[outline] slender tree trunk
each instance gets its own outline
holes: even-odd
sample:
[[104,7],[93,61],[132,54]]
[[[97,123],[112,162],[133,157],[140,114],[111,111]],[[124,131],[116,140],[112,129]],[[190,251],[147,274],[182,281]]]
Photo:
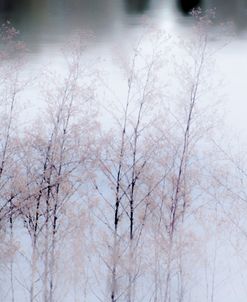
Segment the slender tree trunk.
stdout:
[[56,241],[57,223],[57,201],[54,207],[53,218],[53,222],[52,229],[53,227],[52,234],[52,242],[51,249],[50,268],[50,274],[49,291],[49,302],[53,302],[54,294],[54,280],[55,262],[55,255]]
[[112,272],[111,289],[111,302],[115,302],[117,301],[116,297],[117,279],[117,259],[116,261],[117,255],[117,237],[117,233],[115,230],[114,237],[113,255],[113,263]]
[[49,213],[50,207],[49,203],[50,193],[50,186],[48,189],[46,203],[46,215],[45,220],[46,218],[45,225],[45,237],[44,256],[44,298],[44,302],[48,302],[49,300],[48,284],[49,274],[49,232]]
[[30,302],[34,302],[35,290],[35,284],[36,268],[37,262],[36,264],[37,256],[37,239],[36,234],[34,234],[33,243],[32,253],[31,262],[31,279],[30,296]]
[[168,256],[167,269],[165,281],[165,287],[164,298],[164,302],[168,302],[170,299],[170,291],[171,271],[172,255],[173,241],[173,237],[170,237],[169,242]]
[[157,235],[156,233],[155,235],[154,253],[154,302],[158,302],[159,301],[158,297],[159,297],[160,288],[159,279],[159,268],[160,266],[159,255],[157,243],[158,242]]
[[180,248],[179,255],[179,263],[178,280],[178,302],[180,302],[184,301],[184,296],[185,292],[184,281],[183,279],[184,275],[183,269],[182,252]]
[[134,211],[133,202],[134,201],[130,202],[130,235],[129,240],[130,238],[129,245],[129,270],[128,275],[129,273],[128,290],[128,302],[131,302],[133,298],[133,273],[134,259],[133,242],[134,236],[133,232],[134,228]]
[[[15,298],[14,283],[14,267],[13,258],[11,258],[10,269],[10,274],[11,290],[11,301],[14,302],[15,302]],[[11,245],[13,245],[14,238],[13,237],[13,206],[11,201],[10,206],[10,235]]]
[[46,224],[45,229],[45,239],[44,256],[44,302],[48,302],[48,277],[49,269],[48,271],[49,260],[49,256],[48,252],[49,244],[48,245],[49,237],[49,231],[48,224]]

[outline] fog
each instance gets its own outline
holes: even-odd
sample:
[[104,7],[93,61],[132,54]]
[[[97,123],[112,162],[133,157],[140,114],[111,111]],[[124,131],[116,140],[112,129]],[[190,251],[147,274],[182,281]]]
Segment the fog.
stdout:
[[[8,259],[12,252],[6,251],[3,238],[3,257],[0,252],[0,301],[7,302],[91,302],[98,301],[207,302],[245,302],[247,298],[246,288],[247,256],[245,213],[246,209],[245,178],[247,93],[246,88],[247,64],[247,1],[199,0],[34,0],[0,0],[0,19],[3,24],[9,21],[19,32],[18,37],[26,46],[25,62],[20,73],[23,84],[19,99],[21,104],[16,113],[21,122],[11,128],[13,157],[5,180],[0,180],[2,188],[12,180],[14,189],[20,189],[24,201],[17,200],[13,207],[20,208],[17,216],[7,213],[1,231],[14,242],[12,250],[17,250],[13,261]],[[195,19],[191,14],[192,8],[215,11],[215,17],[209,27],[206,46],[213,54],[202,81],[206,89],[200,88],[197,96],[204,101],[195,110],[201,113],[192,120],[191,133],[186,134],[187,115],[191,107],[186,105],[186,97],[183,88],[200,60],[200,35],[195,40]],[[192,205],[179,221],[174,237],[170,236],[166,222],[160,219],[165,235],[157,228],[157,210],[166,212],[155,204],[157,198],[170,200],[168,195],[174,191],[171,201],[176,200],[176,186],[186,204],[187,184]],[[51,201],[60,200],[62,218],[57,231],[48,230],[57,220],[45,212],[47,193],[36,187],[46,178],[45,165],[41,165],[46,148],[46,138],[55,155],[46,161],[58,183],[64,177],[61,196],[51,188]],[[125,101],[130,96],[139,102],[141,92],[149,98],[158,100],[145,109],[147,114],[140,131],[140,159],[146,156],[143,165],[146,174],[133,177],[131,161],[135,162],[135,154],[132,150],[139,138],[133,125],[139,126],[138,111],[135,106],[125,108]],[[136,240],[136,250],[132,253],[125,228],[130,217],[127,206],[131,195],[130,188],[140,178],[143,182],[132,197],[137,202],[144,201],[136,222],[144,232],[135,230],[143,241]],[[88,39],[82,58],[86,84],[72,82],[77,76],[67,46],[72,36],[79,31]],[[150,87],[144,81],[152,47],[156,50],[156,44],[146,38],[160,29],[168,41],[157,57],[162,60],[155,63],[151,79],[153,91],[149,94]],[[66,118],[56,119],[56,113],[62,111],[56,98],[64,90],[65,99],[64,108],[69,111],[69,100],[75,98],[79,105],[71,108],[75,117],[68,140],[60,141],[59,131],[65,135]],[[34,257],[32,225],[33,205],[37,200],[35,189],[44,197],[44,209],[35,210],[41,221],[39,243],[41,248]],[[121,224],[114,242],[111,237],[115,226],[111,221],[112,202],[120,189],[122,193]],[[57,176],[57,155],[68,142],[69,160],[64,164],[67,174]],[[11,62],[10,71],[1,83],[3,99],[12,91]],[[4,110],[2,115],[3,133],[0,139],[3,147],[6,136],[5,125],[9,115]],[[84,167],[68,169],[81,151]],[[169,176],[164,185],[168,192],[163,195],[159,177],[163,173]],[[81,93],[89,100],[94,99],[99,108],[81,103]],[[124,155],[119,156],[120,142],[125,133],[127,138]],[[154,192],[145,190],[156,181],[154,203],[146,199]],[[57,123],[51,137],[58,135],[56,144],[48,137],[52,123]],[[134,267],[123,257],[129,248],[131,257],[136,261]],[[133,73],[130,64],[133,53],[139,60]],[[117,165],[123,174],[122,185],[117,184]],[[9,187],[1,195],[2,200],[14,194]],[[30,190],[28,177],[38,174]],[[151,210],[144,223],[142,217],[149,205]],[[51,252],[57,234],[56,258]],[[52,272],[58,285],[51,289]],[[186,153],[177,172],[180,153]],[[13,229],[7,230],[13,216],[15,220]],[[157,139],[159,131],[166,131],[161,140]],[[165,279],[169,290],[159,286]],[[31,200],[24,210],[19,204]],[[41,95],[47,89],[46,104]],[[113,276],[118,262],[119,276]],[[55,293],[53,298],[46,296],[49,290]],[[127,122],[127,129],[121,129],[122,121]],[[156,144],[153,157],[148,154]],[[65,81],[61,80],[67,71],[69,75]],[[1,40],[1,48],[5,47],[6,40]],[[180,173],[184,179],[180,189]],[[113,289],[117,297],[111,298]],[[201,141],[201,131],[206,133]],[[75,114],[82,112],[82,119]],[[14,162],[21,162],[21,169]],[[141,46],[137,43],[142,35]],[[136,286],[131,293],[132,283]],[[78,182],[83,184],[75,189]],[[79,88],[74,95],[74,87]],[[35,294],[31,294],[33,284]],[[51,246],[47,243],[52,237]],[[33,188],[34,193],[28,197]]]

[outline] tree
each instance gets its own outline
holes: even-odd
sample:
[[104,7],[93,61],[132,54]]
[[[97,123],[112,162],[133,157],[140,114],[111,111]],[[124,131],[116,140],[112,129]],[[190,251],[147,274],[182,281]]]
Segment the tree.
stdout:
[[[162,49],[168,37],[160,32],[150,30],[144,33],[149,37],[146,41],[142,36],[133,50],[133,54],[128,60],[124,60],[124,73],[126,77],[125,92],[121,94],[126,96],[124,101],[116,99],[113,103],[114,112],[107,110],[112,118],[112,125],[110,136],[104,138],[106,145],[100,161],[101,172],[95,187],[104,202],[103,208],[99,207],[101,212],[98,216],[101,222],[106,226],[107,240],[106,245],[109,253],[107,258],[103,260],[108,270],[109,276],[109,299],[114,302],[124,299],[128,301],[134,301],[136,283],[141,274],[140,268],[142,261],[138,259],[142,253],[142,247],[141,238],[146,216],[148,211],[148,199],[153,190],[150,186],[145,184],[144,179],[152,161],[152,152],[156,151],[157,141],[155,146],[146,146],[147,139],[154,128],[161,92],[158,80],[159,72],[163,65],[162,58],[164,49]],[[149,49],[148,53],[142,52],[142,46],[146,44]]]
[[[78,192],[80,187],[84,186],[85,179],[92,173],[97,151],[92,134],[97,130],[97,124],[93,118],[96,113],[93,103],[93,91],[91,85],[91,74],[87,72],[81,60],[82,53],[85,47],[83,37],[78,35],[69,48],[70,52],[66,57],[67,69],[67,75],[60,79],[54,74],[46,74],[45,87],[45,98],[47,106],[44,116],[35,124],[40,126],[34,127],[24,135],[20,143],[18,155],[22,164],[21,168],[22,178],[26,180],[23,185],[25,188],[19,201],[21,205],[18,209],[31,238],[32,251],[31,262],[31,274],[30,301],[35,301],[37,293],[35,285],[39,281],[45,302],[54,302],[57,261],[57,242],[59,238],[59,228],[61,223],[66,220],[65,209],[68,203],[72,205],[78,198]],[[37,270],[42,271],[37,274]]]
[[[26,47],[19,39],[17,30],[12,26],[9,21],[1,26],[0,31],[1,48],[0,49],[0,91],[1,95],[0,102],[0,129],[0,220],[2,241],[3,243],[2,248],[3,254],[13,255],[9,258],[10,264],[11,301],[15,302],[14,284],[13,269],[15,252],[17,247],[14,241],[13,230],[14,221],[15,217],[14,212],[14,201],[18,193],[15,190],[13,183],[14,175],[17,163],[16,162],[16,137],[15,133],[18,125],[17,118],[18,118],[17,113],[20,107],[18,103],[21,94],[28,82],[23,75],[23,71],[25,63]],[[3,237],[8,236],[9,234],[9,239]],[[7,225],[9,225],[9,233],[8,229]]]

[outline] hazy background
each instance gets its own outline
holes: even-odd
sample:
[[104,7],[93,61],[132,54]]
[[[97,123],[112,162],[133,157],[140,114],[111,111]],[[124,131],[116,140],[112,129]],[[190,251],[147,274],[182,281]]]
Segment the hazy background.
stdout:
[[234,128],[246,138],[245,132],[245,113],[247,109],[246,102],[247,93],[245,80],[247,72],[247,59],[246,55],[247,47],[246,39],[247,21],[247,0],[138,0],[30,0],[0,0],[0,18],[3,23],[9,19],[21,33],[21,37],[28,46],[33,62],[37,62],[54,59],[50,52],[58,50],[61,44],[76,30],[93,31],[95,44],[91,51],[95,56],[104,57],[106,52],[114,45],[131,43],[131,34],[140,30],[144,17],[164,28],[172,35],[178,33],[186,38],[190,33],[192,21],[188,14],[192,7],[199,6],[203,9],[216,9],[217,23],[230,21],[233,25],[235,33],[231,41],[219,54],[217,60],[219,68],[222,72],[221,76],[223,83],[221,91],[224,96],[224,102],[227,123],[230,129]]
[[194,6],[199,6],[204,9],[217,8],[217,14],[218,18],[225,21],[233,20],[239,30],[245,30],[247,23],[246,13],[247,5],[247,0],[241,0],[229,1],[221,0],[103,0],[45,0],[41,1],[35,0],[0,0],[0,15],[1,21],[11,20],[16,27],[20,30],[24,39],[30,43],[37,47],[45,43],[54,43],[73,30],[79,28],[89,29],[95,32],[99,36],[107,38],[112,35],[117,35],[127,28],[134,27],[143,14],[155,19],[162,17],[162,21],[165,22],[171,19],[175,19],[175,22],[185,22],[184,15],[190,11]]

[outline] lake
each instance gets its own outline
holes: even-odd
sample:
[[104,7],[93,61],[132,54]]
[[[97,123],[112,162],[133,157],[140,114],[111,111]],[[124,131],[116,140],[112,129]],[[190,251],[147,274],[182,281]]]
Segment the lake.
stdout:
[[60,40],[72,31],[76,29],[84,29],[91,30],[103,41],[114,35],[119,35],[128,28],[132,28],[139,23],[142,15],[146,15],[153,19],[162,19],[163,22],[170,20],[177,23],[186,21],[185,14],[194,6],[198,5],[204,9],[217,8],[217,16],[223,20],[233,20],[239,30],[245,30],[247,23],[246,12],[247,4],[246,0],[227,1],[219,0],[206,0],[204,1],[196,0],[114,0],[45,0],[41,1],[35,0],[0,0],[0,17],[2,21],[10,20],[20,31],[24,40],[37,49],[44,44],[54,43]]
[[34,63],[51,59],[51,52],[58,50],[73,32],[77,30],[93,31],[95,44],[91,51],[96,56],[104,56],[104,51],[111,48],[113,44],[130,42],[132,32],[138,32],[144,19],[154,22],[166,29],[171,35],[179,33],[186,38],[190,33],[190,28],[193,23],[188,13],[191,8],[198,5],[204,9],[216,9],[217,23],[230,21],[234,26],[235,33],[229,44],[220,53],[217,62],[221,70],[224,81],[224,100],[227,114],[228,124],[245,133],[245,114],[246,102],[245,79],[247,72],[247,62],[246,55],[247,45],[246,40],[247,18],[247,0],[226,1],[221,0],[116,0],[31,0],[0,0],[0,18],[2,23],[8,20],[20,31],[21,37],[27,45]]

